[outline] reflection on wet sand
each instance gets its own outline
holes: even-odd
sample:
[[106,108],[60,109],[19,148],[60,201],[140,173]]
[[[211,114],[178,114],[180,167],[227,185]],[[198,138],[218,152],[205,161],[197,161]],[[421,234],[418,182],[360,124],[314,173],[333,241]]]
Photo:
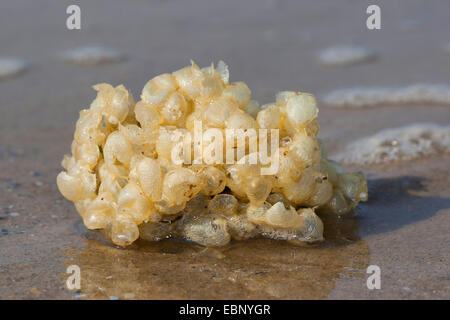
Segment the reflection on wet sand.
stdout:
[[112,296],[122,299],[317,299],[327,298],[337,279],[343,276],[361,278],[361,285],[365,284],[365,273],[369,260],[369,249],[367,244],[357,236],[358,221],[356,217],[339,218],[328,216],[322,216],[325,226],[325,242],[319,245],[300,247],[284,242],[265,239],[256,239],[240,242],[236,241],[223,248],[206,248],[189,243],[173,240],[151,243],[139,240],[136,244],[126,249],[114,248],[100,241],[101,236],[82,227],[87,239],[85,248],[73,248],[62,253],[68,258],[65,265],[78,264],[81,269],[81,297],[88,299],[108,299]]

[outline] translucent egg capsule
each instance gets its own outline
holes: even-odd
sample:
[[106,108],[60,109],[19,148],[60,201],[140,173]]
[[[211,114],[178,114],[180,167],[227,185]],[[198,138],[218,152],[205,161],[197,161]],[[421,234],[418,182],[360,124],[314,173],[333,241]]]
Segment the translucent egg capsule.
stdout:
[[123,188],[118,196],[117,205],[118,203],[118,210],[119,214],[126,214],[132,217],[135,223],[139,224],[148,219],[150,215],[150,211],[155,210],[148,200],[145,196],[143,191],[137,184],[133,183],[129,183]]
[[281,126],[281,113],[278,106],[274,105],[272,105],[258,112],[257,117],[257,122],[260,128],[273,129],[280,128]]
[[283,107],[286,107],[287,101],[291,98],[295,97],[297,94],[296,92],[292,91],[281,91],[276,94],[276,105]]
[[257,128],[257,124],[254,118],[249,115],[246,113],[240,110],[236,110],[233,114],[230,115],[226,121],[226,127],[232,129],[255,129]]
[[179,201],[179,203],[174,203],[172,202],[163,195],[162,199],[154,203],[154,205],[158,213],[162,215],[169,216],[179,216],[180,212],[186,207],[186,201]]
[[290,185],[290,184],[298,182],[302,174],[302,170],[297,166],[296,162],[293,157],[289,153],[287,147],[283,147],[279,149],[279,162],[278,160],[279,165],[278,169],[275,175],[274,174],[275,180],[275,187],[279,188]]
[[132,96],[126,89],[122,84],[116,87],[111,100],[111,104],[107,107],[103,114],[110,123],[115,124],[125,121],[131,108],[134,106],[135,102]]
[[223,92],[223,96],[228,97],[232,99],[238,104],[240,108],[244,108],[246,106],[249,101],[251,96],[251,92],[247,85],[243,82],[236,82],[229,85],[225,88]]
[[285,228],[289,228],[293,229],[297,228],[302,224],[302,220],[296,210],[291,206],[287,208],[285,206],[282,202],[277,202],[265,212],[265,223],[269,225],[274,227]]
[[173,76],[169,74],[163,74],[158,76],[157,76],[147,82],[142,91],[141,98],[144,102],[155,105],[158,105],[162,103],[167,99],[169,95],[177,89],[177,84]]
[[226,177],[225,173],[221,170],[215,167],[211,166],[206,166],[201,169],[197,172],[205,177],[206,183],[204,187],[201,192],[205,194],[210,196],[215,195],[223,191],[225,187],[226,183]]
[[185,207],[182,211],[183,215],[183,221],[187,222],[186,221],[209,213],[208,207],[211,200],[211,198],[201,193],[198,193],[194,198],[187,202]]
[[280,193],[278,193],[274,192],[276,193],[272,193],[267,197],[266,201],[272,205],[273,205],[278,202],[282,202],[285,206],[286,207],[290,207],[292,204]]
[[354,202],[367,201],[368,197],[367,185],[365,176],[361,173],[343,173],[339,175],[338,184],[339,188],[347,198]]
[[323,210],[340,215],[345,215],[351,212],[353,208],[351,204],[345,197],[343,193],[340,189],[334,189],[332,197],[324,207]]
[[97,167],[98,173],[98,175],[101,181],[104,182],[111,180],[112,181],[117,181],[120,187],[122,187],[126,184],[128,173],[128,169],[122,165],[118,164],[108,164],[103,161],[100,161]]
[[221,76],[214,68],[214,66],[213,66],[202,69],[203,75],[201,90],[199,96],[195,99],[199,103],[203,103],[207,101],[215,98],[219,96],[222,92],[224,85]]
[[114,219],[117,212],[117,206],[113,195],[107,192],[102,192],[86,206],[85,212],[82,215],[83,221],[87,228],[92,230],[97,229],[103,229],[109,226]]
[[226,85],[229,83],[229,70],[228,66],[224,61],[220,60],[218,63],[217,68],[218,69],[216,69],[221,78],[223,83]]
[[326,159],[326,165],[327,169],[328,179],[333,186],[337,186],[338,184],[339,175],[343,173],[344,171],[343,166],[338,163],[337,162],[330,159]]
[[294,240],[305,242],[315,242],[323,240],[323,234],[324,228],[323,223],[319,217],[315,213],[313,209],[309,208],[304,208],[297,211],[302,221],[301,227],[296,230]]
[[188,109],[188,105],[183,95],[175,91],[168,99],[165,103],[161,110],[161,114],[163,117],[165,124],[173,125],[177,125],[177,124],[181,126],[185,121]]
[[119,132],[115,131],[109,135],[105,144],[103,148],[103,153],[105,162],[110,164],[114,164],[116,160],[127,166],[128,166],[132,157],[134,153],[133,147],[129,141]]
[[270,177],[262,176],[260,177],[256,177],[247,180],[245,190],[247,197],[252,205],[256,205],[257,206],[263,204],[270,193],[272,189],[273,180]]
[[166,222],[145,222],[139,225],[139,234],[142,239],[149,241],[160,241],[171,237],[171,233],[175,226],[175,224]]
[[162,121],[160,114],[154,106],[143,101],[140,101],[136,104],[135,109],[135,115],[136,119],[142,127],[150,128],[154,128],[158,126]]
[[163,174],[159,163],[157,160],[145,157],[142,157],[136,164],[136,172],[137,180],[144,193],[146,197],[152,201],[157,201],[161,200],[162,194],[162,188]]
[[58,188],[64,197],[69,200],[75,201],[94,198],[97,185],[96,178],[96,174],[90,173],[89,168],[85,168],[84,170],[80,169],[80,171],[72,173],[73,174],[64,171],[59,173],[57,177],[57,184]]
[[188,98],[192,100],[196,98],[201,94],[202,88],[202,83],[204,79],[204,75],[200,68],[193,62],[192,65],[181,69],[177,71],[173,72],[173,76],[180,89]]
[[227,221],[223,218],[219,216],[215,215],[209,215],[200,217],[190,222],[184,226],[183,235],[189,240],[208,247],[214,247],[223,246],[229,243],[231,239],[227,226]]
[[113,243],[120,246],[127,246],[129,245],[139,238],[139,231],[138,227],[134,221],[132,217],[126,214],[116,215],[116,219],[112,223],[110,232],[110,236]]
[[97,113],[90,110],[81,110],[80,113],[80,117],[77,122],[74,136],[74,140],[80,143],[86,142],[90,142],[94,143],[101,146],[104,142],[108,133],[107,130],[101,127],[102,117],[100,113]]
[[75,159],[85,164],[91,168],[95,167],[97,163],[100,156],[99,146],[96,144],[92,142],[81,143],[81,144],[74,141],[75,142],[72,146],[72,153]]
[[289,120],[295,125],[299,126],[304,125],[317,117],[318,113],[317,103],[315,97],[309,94],[305,93],[299,93],[294,96],[288,97],[286,105],[286,113]]
[[203,120],[207,122],[207,124],[221,128],[225,127],[226,122],[233,113],[238,110],[238,106],[236,102],[230,99],[225,97],[221,97],[211,103],[203,113]]
[[288,146],[289,154],[292,156],[298,167],[302,168],[306,168],[320,161],[320,149],[317,142],[314,138],[303,133],[299,133],[294,136],[292,143]]
[[259,103],[255,100],[250,100],[245,107],[245,112],[251,116],[255,119],[257,118],[257,115],[260,110],[260,108]]
[[243,240],[251,238],[257,236],[258,232],[256,225],[250,222],[246,217],[247,216],[240,214],[242,215],[232,215],[227,218],[227,224],[228,230],[232,238],[238,240]]
[[331,183],[325,180],[317,184],[317,188],[314,194],[305,203],[307,206],[314,207],[323,205],[327,203],[331,198],[333,194],[333,187]]
[[300,179],[298,182],[289,184],[283,187],[282,190],[283,195],[291,202],[296,205],[302,205],[312,197],[316,191],[318,186],[318,182],[316,179],[322,175],[316,171],[308,168],[303,171]]
[[127,117],[130,110],[135,104],[134,100],[132,96],[126,89],[123,85],[120,85],[115,88],[110,85],[105,83],[101,83],[94,86],[93,87],[98,93],[96,98],[91,106],[91,110],[98,112],[104,117],[105,121],[113,125],[117,125],[119,122],[123,122]]
[[202,176],[196,175],[194,171],[184,168],[180,168],[169,171],[164,177],[163,186],[163,191],[164,195],[168,200],[172,204],[179,205],[188,201],[201,191],[206,183],[205,179]]
[[258,206],[254,206],[250,204],[245,207],[244,212],[244,213],[249,221],[253,223],[258,225],[265,224],[266,222],[266,216],[265,214],[268,209],[272,206],[270,203],[266,202],[263,204]]
[[233,195],[227,194],[219,194],[221,195],[216,195],[208,204],[208,210],[212,213],[220,214],[226,216],[232,216],[237,214],[238,210],[238,201]]

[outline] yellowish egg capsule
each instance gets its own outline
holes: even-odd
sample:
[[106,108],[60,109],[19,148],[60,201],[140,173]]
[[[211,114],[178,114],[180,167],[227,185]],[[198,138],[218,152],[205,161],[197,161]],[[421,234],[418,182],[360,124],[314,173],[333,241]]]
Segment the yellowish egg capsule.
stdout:
[[278,106],[274,105],[272,105],[260,111],[257,115],[257,122],[260,128],[273,129],[281,128],[281,126],[282,116]]
[[317,117],[318,113],[317,103],[315,97],[309,94],[305,93],[300,93],[288,98],[286,104],[286,113],[289,120],[295,125],[299,126],[304,125],[313,120]]
[[211,166],[207,166],[199,170],[199,174],[204,176],[206,181],[206,186],[202,189],[202,193],[210,196],[218,194],[223,191],[226,185],[226,177],[225,173],[221,170],[215,167]]
[[144,101],[140,101],[136,104],[135,109],[135,115],[136,119],[142,127],[151,128],[156,128],[162,121],[161,116],[158,111],[157,108],[150,104],[144,102]]
[[136,224],[131,216],[125,214],[121,215],[117,215],[116,219],[112,223],[110,234],[112,242],[117,245],[121,246],[125,246],[129,245],[139,238],[139,230]]
[[172,75],[168,74],[162,74],[148,81],[144,88],[143,87],[141,98],[144,102],[155,105],[159,105],[165,101],[171,93],[175,91],[177,87],[177,84],[175,80]]
[[184,123],[187,114],[188,108],[187,102],[182,94],[175,92],[170,96],[161,110],[162,115],[166,124],[175,125],[179,123],[181,124]]
[[221,195],[216,195],[208,204],[208,209],[211,213],[215,213],[227,216],[233,216],[237,214],[238,210],[238,201],[233,195],[227,194],[219,194]]
[[290,228],[294,229],[299,227],[301,225],[302,221],[299,215],[293,207],[286,208],[282,202],[277,202],[270,208],[266,211],[265,216],[265,220],[268,225],[275,227],[286,228]]
[[243,82],[235,82],[225,88],[223,92],[223,95],[232,99],[242,108],[246,106],[249,101],[251,96],[251,92],[247,85]]

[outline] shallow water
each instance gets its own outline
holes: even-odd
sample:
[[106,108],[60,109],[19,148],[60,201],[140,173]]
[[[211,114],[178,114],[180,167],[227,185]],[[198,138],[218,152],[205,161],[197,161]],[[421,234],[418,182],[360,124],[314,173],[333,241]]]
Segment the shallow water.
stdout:
[[330,217],[324,219],[326,242],[319,245],[299,247],[285,242],[265,239],[255,239],[247,241],[234,241],[224,248],[207,248],[175,240],[168,240],[156,243],[141,241],[129,248],[117,249],[95,240],[99,235],[85,230],[85,235],[88,239],[82,247],[70,248],[62,253],[71,259],[65,261],[66,265],[77,264],[82,271],[81,295],[89,299],[108,299],[111,295],[124,299],[131,296],[136,299],[307,299],[326,298],[334,287],[336,279],[350,277],[365,281],[365,273],[369,260],[369,249],[367,244],[357,236],[358,219],[352,218],[339,219]]

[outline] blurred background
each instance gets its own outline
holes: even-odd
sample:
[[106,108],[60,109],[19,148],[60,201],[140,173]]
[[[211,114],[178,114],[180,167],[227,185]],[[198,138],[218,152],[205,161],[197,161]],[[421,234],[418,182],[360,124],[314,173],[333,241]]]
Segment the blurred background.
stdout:
[[[88,107],[96,93],[89,87],[100,82],[107,82],[117,85],[123,83],[138,98],[146,81],[161,73],[174,71],[188,64],[191,58],[202,67],[223,59],[230,67],[232,81],[245,81],[252,90],[253,97],[262,104],[273,101],[275,93],[281,90],[296,90],[310,92],[319,96],[331,90],[359,85],[376,86],[401,86],[419,82],[434,83],[447,83],[450,78],[450,55],[446,55],[443,49],[450,41],[450,3],[445,0],[394,0],[382,1],[346,0],[318,1],[279,0],[213,1],[208,0],[62,1],[41,0],[37,1],[1,1],[0,20],[0,56],[13,57],[29,61],[28,69],[22,75],[0,82],[1,136],[27,132],[30,127],[42,128],[66,125],[73,126],[80,109]],[[370,62],[347,67],[326,67],[318,61],[319,52],[331,46],[348,44],[363,46],[377,53],[377,58]],[[64,62],[60,57],[63,52],[86,46],[99,46],[116,50],[125,56],[124,60],[114,63],[83,67]],[[368,30],[366,26],[366,7],[375,3],[381,7],[381,30]],[[81,30],[68,30],[66,26],[66,8],[74,3],[81,8]]]

